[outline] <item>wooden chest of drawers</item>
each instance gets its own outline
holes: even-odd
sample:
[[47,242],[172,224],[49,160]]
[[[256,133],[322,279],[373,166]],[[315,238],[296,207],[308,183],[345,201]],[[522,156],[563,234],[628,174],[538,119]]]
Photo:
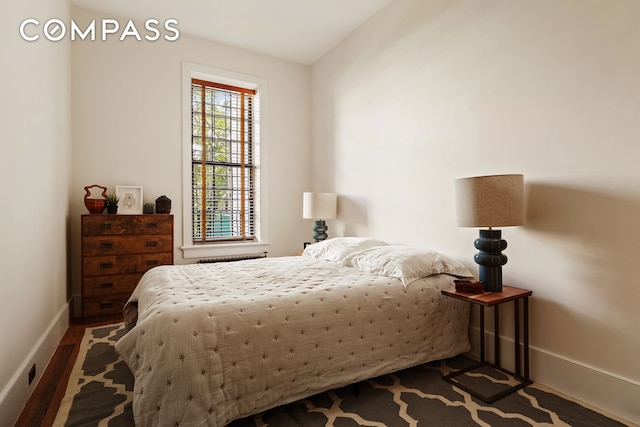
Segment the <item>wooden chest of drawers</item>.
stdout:
[[97,215],[82,215],[81,269],[82,315],[84,320],[111,319],[121,319],[123,306],[145,271],[159,265],[173,264],[173,215]]

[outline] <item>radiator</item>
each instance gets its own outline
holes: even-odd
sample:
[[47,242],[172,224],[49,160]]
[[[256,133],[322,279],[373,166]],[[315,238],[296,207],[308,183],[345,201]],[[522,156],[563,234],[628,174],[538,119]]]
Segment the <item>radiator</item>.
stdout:
[[254,259],[265,258],[267,257],[268,252],[261,253],[247,254],[224,256],[220,256],[204,259],[200,259],[196,262],[199,264],[208,263],[229,262]]

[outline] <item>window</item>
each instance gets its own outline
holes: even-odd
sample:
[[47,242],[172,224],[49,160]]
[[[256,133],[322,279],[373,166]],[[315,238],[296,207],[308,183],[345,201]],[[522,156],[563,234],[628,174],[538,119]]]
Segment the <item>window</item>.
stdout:
[[268,187],[267,172],[267,159],[264,110],[267,97],[266,81],[261,78],[184,62],[182,73],[183,159],[182,198],[183,250],[184,258],[194,258],[261,253],[269,250],[267,227],[268,221],[266,205]]
[[193,242],[255,241],[255,217],[254,213],[256,172],[254,159],[253,138],[254,100],[255,90],[220,84],[193,78],[191,85],[192,149],[192,203]]

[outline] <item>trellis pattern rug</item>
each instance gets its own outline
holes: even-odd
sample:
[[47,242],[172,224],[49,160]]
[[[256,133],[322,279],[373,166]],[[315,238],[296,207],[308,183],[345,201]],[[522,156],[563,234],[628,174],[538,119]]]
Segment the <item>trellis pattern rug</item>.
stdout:
[[132,409],[133,387],[133,375],[124,362],[115,351],[114,344],[124,333],[124,325],[121,323],[86,329],[80,348],[78,356],[70,376],[65,394],[53,425],[82,427],[95,426],[134,426]]
[[[535,383],[491,404],[486,404],[442,380],[442,375],[468,366],[474,361],[462,355],[448,360],[426,364],[362,382],[356,387],[350,386],[326,392],[246,418],[232,422],[228,427],[344,427],[367,426],[379,427],[452,426],[456,427],[477,426],[589,426],[608,427],[633,425],[614,419],[599,411]],[[96,426],[121,427],[134,425],[132,416],[133,376],[114,350],[114,344],[123,333],[123,324],[115,324],[87,329],[60,408],[53,426],[78,427]],[[509,382],[509,378],[497,372],[491,375],[483,373],[470,374],[469,380],[492,385]]]

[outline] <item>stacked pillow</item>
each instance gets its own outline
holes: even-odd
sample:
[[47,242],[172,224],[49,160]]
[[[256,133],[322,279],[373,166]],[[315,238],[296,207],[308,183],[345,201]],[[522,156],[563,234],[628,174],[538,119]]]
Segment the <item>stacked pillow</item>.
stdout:
[[362,271],[398,279],[406,286],[412,282],[421,278],[436,274],[448,274],[456,277],[467,278],[473,278],[472,273],[465,265],[454,259],[433,250],[424,250],[398,245],[392,245],[380,240],[369,238],[347,237],[337,237],[307,246],[302,256],[309,256],[334,262],[341,265],[357,268]]

